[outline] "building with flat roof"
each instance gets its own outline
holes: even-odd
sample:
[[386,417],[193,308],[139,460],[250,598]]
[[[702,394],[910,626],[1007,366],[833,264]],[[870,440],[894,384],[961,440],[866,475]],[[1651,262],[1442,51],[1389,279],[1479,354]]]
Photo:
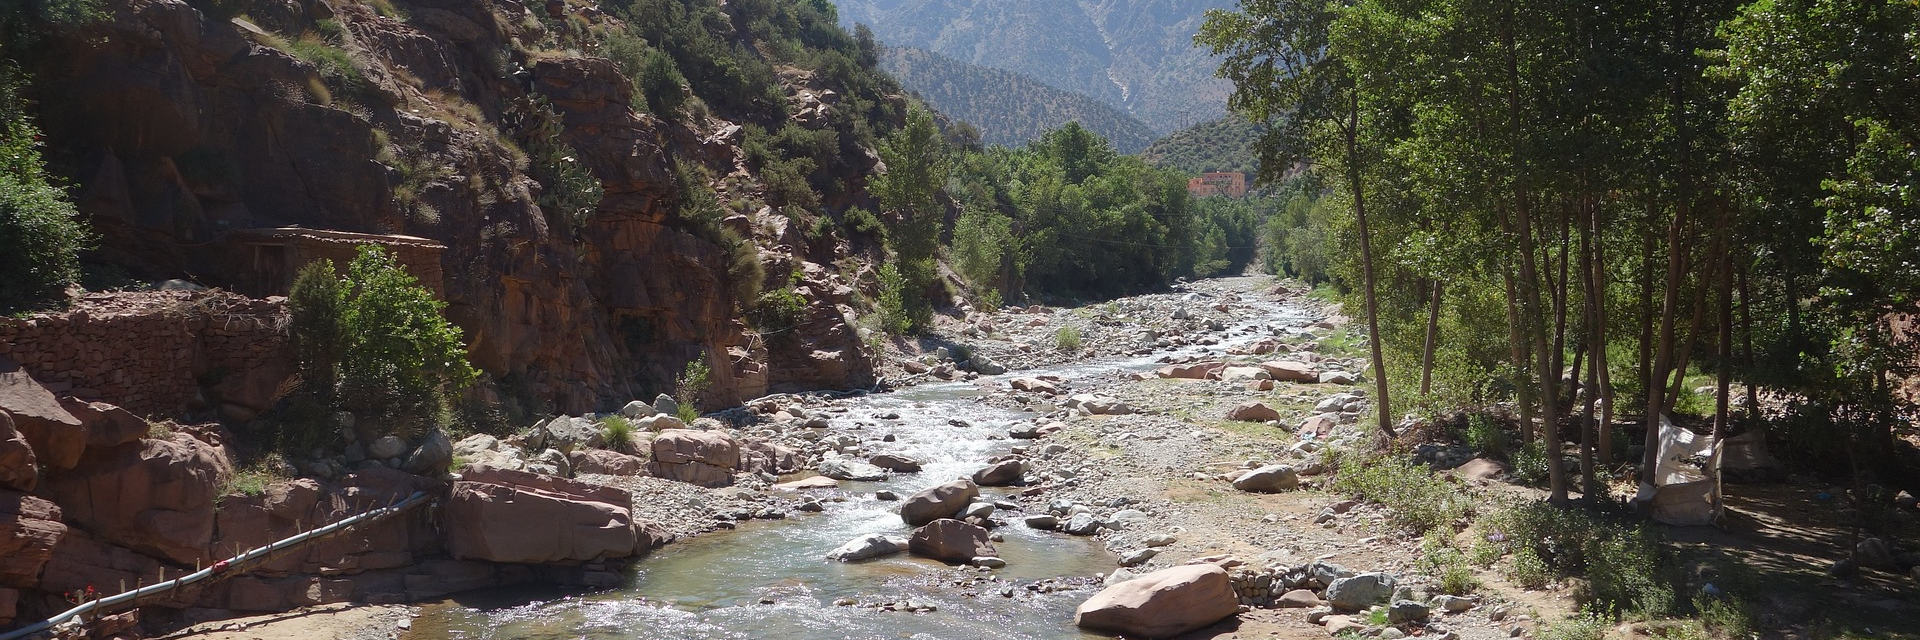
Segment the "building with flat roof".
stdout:
[[1191,196],[1198,197],[1224,196],[1235,198],[1244,198],[1247,192],[1246,175],[1240,172],[1209,172],[1188,180],[1188,190]]

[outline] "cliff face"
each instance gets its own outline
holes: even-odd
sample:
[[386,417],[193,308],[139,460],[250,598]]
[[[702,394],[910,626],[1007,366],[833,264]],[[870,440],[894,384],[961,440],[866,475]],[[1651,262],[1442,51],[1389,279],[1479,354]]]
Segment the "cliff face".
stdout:
[[[495,382],[492,393],[535,398],[557,411],[580,412],[664,390],[687,361],[706,355],[715,366],[710,403],[732,402],[780,387],[843,387],[871,383],[869,356],[848,321],[851,288],[829,269],[814,268],[851,252],[845,242],[782,241],[769,211],[739,222],[766,249],[765,262],[800,266],[810,307],[798,329],[808,348],[766,350],[740,319],[725,252],[676,215],[681,194],[672,167],[678,159],[755,189],[729,121],[707,114],[670,123],[636,110],[632,84],[609,60],[562,53],[529,54],[517,43],[533,39],[542,24],[527,6],[512,0],[409,0],[402,18],[348,0],[265,0],[219,3],[241,9],[228,19],[179,0],[113,1],[107,20],[51,38],[33,71],[52,158],[75,175],[75,199],[102,239],[98,257],[144,279],[183,278],[236,289],[292,268],[272,248],[233,241],[240,231],[289,227],[414,236],[438,242],[449,317],[466,332],[472,358]],[[541,97],[563,123],[557,135],[599,182],[605,197],[582,217],[541,208],[542,185],[528,168],[525,119]],[[344,61],[299,40],[324,24]],[[563,8],[582,23],[609,20],[592,6]],[[872,155],[855,153],[847,166],[872,168]]]

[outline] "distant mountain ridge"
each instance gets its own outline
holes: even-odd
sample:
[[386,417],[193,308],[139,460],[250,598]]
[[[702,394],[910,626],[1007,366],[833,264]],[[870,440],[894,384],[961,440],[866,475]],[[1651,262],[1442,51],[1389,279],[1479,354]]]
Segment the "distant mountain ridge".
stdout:
[[1072,120],[1108,138],[1121,153],[1134,153],[1146,148],[1157,137],[1155,131],[1123,111],[1091,97],[1059,89],[1024,74],[963,62],[918,48],[886,46],[881,52],[880,66],[944,115],[972,124],[980,130],[984,143],[1018,147]]
[[1231,84],[1213,76],[1217,62],[1191,42],[1208,9],[1233,7],[1233,0],[1089,0],[1042,2],[1027,0],[843,0],[837,4],[843,24],[866,23],[887,44],[928,50],[958,61],[1022,73],[1051,86],[1088,96],[1120,109],[1161,135],[1224,115]]

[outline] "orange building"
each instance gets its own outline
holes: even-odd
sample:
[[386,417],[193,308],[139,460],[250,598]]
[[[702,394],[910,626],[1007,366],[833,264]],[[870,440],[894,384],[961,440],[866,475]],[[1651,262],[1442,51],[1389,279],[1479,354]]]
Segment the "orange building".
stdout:
[[1197,177],[1190,179],[1187,187],[1191,196],[1196,197],[1225,196],[1235,198],[1244,198],[1247,190],[1245,173],[1238,172],[1209,172]]

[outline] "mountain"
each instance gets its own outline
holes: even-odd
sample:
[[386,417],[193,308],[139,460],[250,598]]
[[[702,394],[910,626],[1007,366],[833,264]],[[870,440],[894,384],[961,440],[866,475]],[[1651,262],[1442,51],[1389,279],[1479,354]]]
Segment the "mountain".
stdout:
[[1261,132],[1261,127],[1236,116],[1229,116],[1201,123],[1181,130],[1155,141],[1140,154],[1150,165],[1197,174],[1212,171],[1237,171],[1251,174],[1258,170],[1258,158],[1255,145]]
[[984,143],[1020,146],[1072,120],[1108,138],[1121,153],[1135,153],[1145,148],[1157,135],[1152,129],[1116,107],[1081,94],[1058,89],[1024,74],[963,62],[925,50],[909,47],[886,47],[881,55],[880,66],[941,113],[974,125],[981,131]]
[[867,24],[879,39],[891,45],[926,49],[960,61],[1023,73],[1055,87],[1089,96],[1124,110],[1162,134],[1222,115],[1231,84],[1213,76],[1215,60],[1190,44],[1208,9],[1233,7],[1231,0],[1080,0],[1076,2],[1033,2],[1021,0],[845,0],[838,5],[843,24]]

